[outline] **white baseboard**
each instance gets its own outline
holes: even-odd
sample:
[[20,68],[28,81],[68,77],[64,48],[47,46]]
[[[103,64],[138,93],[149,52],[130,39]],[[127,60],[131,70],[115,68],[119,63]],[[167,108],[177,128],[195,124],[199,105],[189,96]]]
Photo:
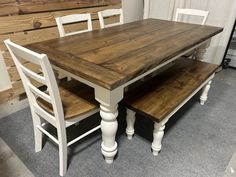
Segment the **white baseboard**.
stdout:
[[28,99],[25,99],[20,101],[17,99],[13,99],[15,100],[12,100],[2,104],[0,104],[0,119],[5,117],[20,110],[25,108],[29,106],[29,104]]

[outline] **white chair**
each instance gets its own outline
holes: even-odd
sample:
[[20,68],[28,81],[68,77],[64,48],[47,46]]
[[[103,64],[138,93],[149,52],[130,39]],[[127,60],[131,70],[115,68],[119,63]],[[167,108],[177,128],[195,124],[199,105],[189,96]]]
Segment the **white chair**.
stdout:
[[[42,137],[43,133],[53,140],[59,147],[59,173],[61,176],[65,175],[67,168],[67,147],[73,144],[82,138],[99,129],[100,125],[71,141],[67,143],[66,128],[98,112],[99,108],[98,103],[95,101],[94,96],[93,89],[77,81],[71,81],[63,85],[58,86],[51,66],[47,56],[44,54],[39,54],[18,45],[12,42],[9,39],[4,41],[13,59],[21,78],[28,98],[31,110],[33,122],[35,141],[35,151],[38,152],[42,150]],[[39,75],[23,65],[19,59],[23,59],[39,66],[42,71],[43,75]],[[43,122],[49,123],[57,129],[57,134],[58,138],[56,138],[47,131]],[[33,85],[34,81],[41,83],[47,87],[47,90],[43,92],[42,90],[37,88]]]
[[[203,18],[201,24],[201,25],[205,25],[207,19],[209,14],[209,11],[205,11],[196,9],[183,9],[177,8],[176,13],[175,19],[176,23],[178,20],[179,22],[180,16],[181,15],[196,16],[201,17]],[[196,58],[196,48],[195,50],[188,52],[190,53],[185,54],[185,57],[191,57],[191,55],[193,59]]]
[[205,25],[207,19],[209,14],[209,11],[206,11],[194,9],[183,9],[177,8],[176,12],[175,21],[179,21],[180,14],[181,15],[187,15],[194,16],[198,16],[203,18],[201,25]]
[[[123,10],[121,9],[109,9],[102,11],[98,12],[99,22],[100,22],[100,26],[102,29],[105,28],[112,27],[118,25],[124,24]],[[105,23],[104,18],[114,16],[118,16],[118,15],[120,16],[119,21],[119,22],[109,24],[105,25]]]
[[[56,19],[56,21],[60,37],[63,37],[78,34],[91,31],[93,30],[92,25],[92,21],[91,14],[89,13],[85,14],[74,14],[61,17],[54,18]],[[83,21],[87,21],[87,29],[74,32],[72,32],[66,33],[64,28],[63,25],[64,24],[68,24],[77,22],[81,22]],[[67,80],[70,81],[71,79],[71,77],[67,77]],[[58,77],[64,77],[59,74],[57,74],[61,76]]]
[[[68,15],[61,17],[54,18],[56,19],[56,21],[60,36],[61,37],[77,34],[83,33],[86,32],[92,31],[92,21],[91,14],[87,13],[88,14],[76,14]],[[87,29],[74,32],[66,33],[64,28],[63,25],[66,24],[74,23],[79,22],[84,22],[82,21],[87,21]]]

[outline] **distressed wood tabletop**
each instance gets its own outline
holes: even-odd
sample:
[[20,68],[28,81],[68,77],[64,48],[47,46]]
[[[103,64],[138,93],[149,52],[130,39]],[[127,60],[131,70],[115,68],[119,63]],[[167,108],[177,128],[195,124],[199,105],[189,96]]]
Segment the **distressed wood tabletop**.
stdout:
[[205,26],[176,22],[154,19],[147,19],[109,28],[94,31],[76,35],[46,41],[32,44],[27,46],[26,47],[40,53],[44,53],[48,55],[51,64],[95,84],[107,89],[112,90],[122,85],[136,77],[152,69],[191,48],[209,39],[223,30],[222,28],[209,26]]

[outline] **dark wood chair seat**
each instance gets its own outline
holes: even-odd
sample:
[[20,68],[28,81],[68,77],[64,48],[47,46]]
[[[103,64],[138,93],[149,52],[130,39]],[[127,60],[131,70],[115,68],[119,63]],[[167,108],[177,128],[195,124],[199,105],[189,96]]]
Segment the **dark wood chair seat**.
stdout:
[[[59,85],[59,90],[62,102],[64,113],[65,120],[75,118],[82,115],[99,108],[99,104],[98,103],[95,99],[94,93],[94,89],[86,85],[74,80],[67,82],[65,82]],[[40,106],[48,112],[52,114],[53,114],[53,109],[51,104],[40,98],[38,98],[37,101]]]
[[163,72],[159,74],[153,78],[147,81],[148,82],[129,91],[126,95],[124,100],[125,106],[152,119],[157,122],[161,121],[173,111],[188,97],[199,87],[215,72],[218,67],[217,65],[207,63],[190,59],[184,58],[176,60],[175,64]]

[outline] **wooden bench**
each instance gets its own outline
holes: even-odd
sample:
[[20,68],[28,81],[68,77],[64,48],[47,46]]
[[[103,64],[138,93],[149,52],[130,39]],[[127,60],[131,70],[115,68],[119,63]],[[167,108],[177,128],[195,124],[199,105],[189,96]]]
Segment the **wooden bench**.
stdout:
[[211,81],[214,76],[215,72],[218,67],[217,65],[207,63],[191,59],[183,58],[177,60],[174,64],[167,69],[145,83],[133,89],[129,90],[125,97],[124,102],[127,109],[127,125],[126,132],[128,139],[132,139],[134,132],[135,113],[137,112],[154,121],[154,126],[152,147],[153,155],[157,155],[161,149],[161,144],[164,133],[165,124],[174,113],[175,113],[190,99],[201,89],[203,88],[202,94],[200,98],[200,104],[203,106],[207,99],[208,92],[210,88]]

